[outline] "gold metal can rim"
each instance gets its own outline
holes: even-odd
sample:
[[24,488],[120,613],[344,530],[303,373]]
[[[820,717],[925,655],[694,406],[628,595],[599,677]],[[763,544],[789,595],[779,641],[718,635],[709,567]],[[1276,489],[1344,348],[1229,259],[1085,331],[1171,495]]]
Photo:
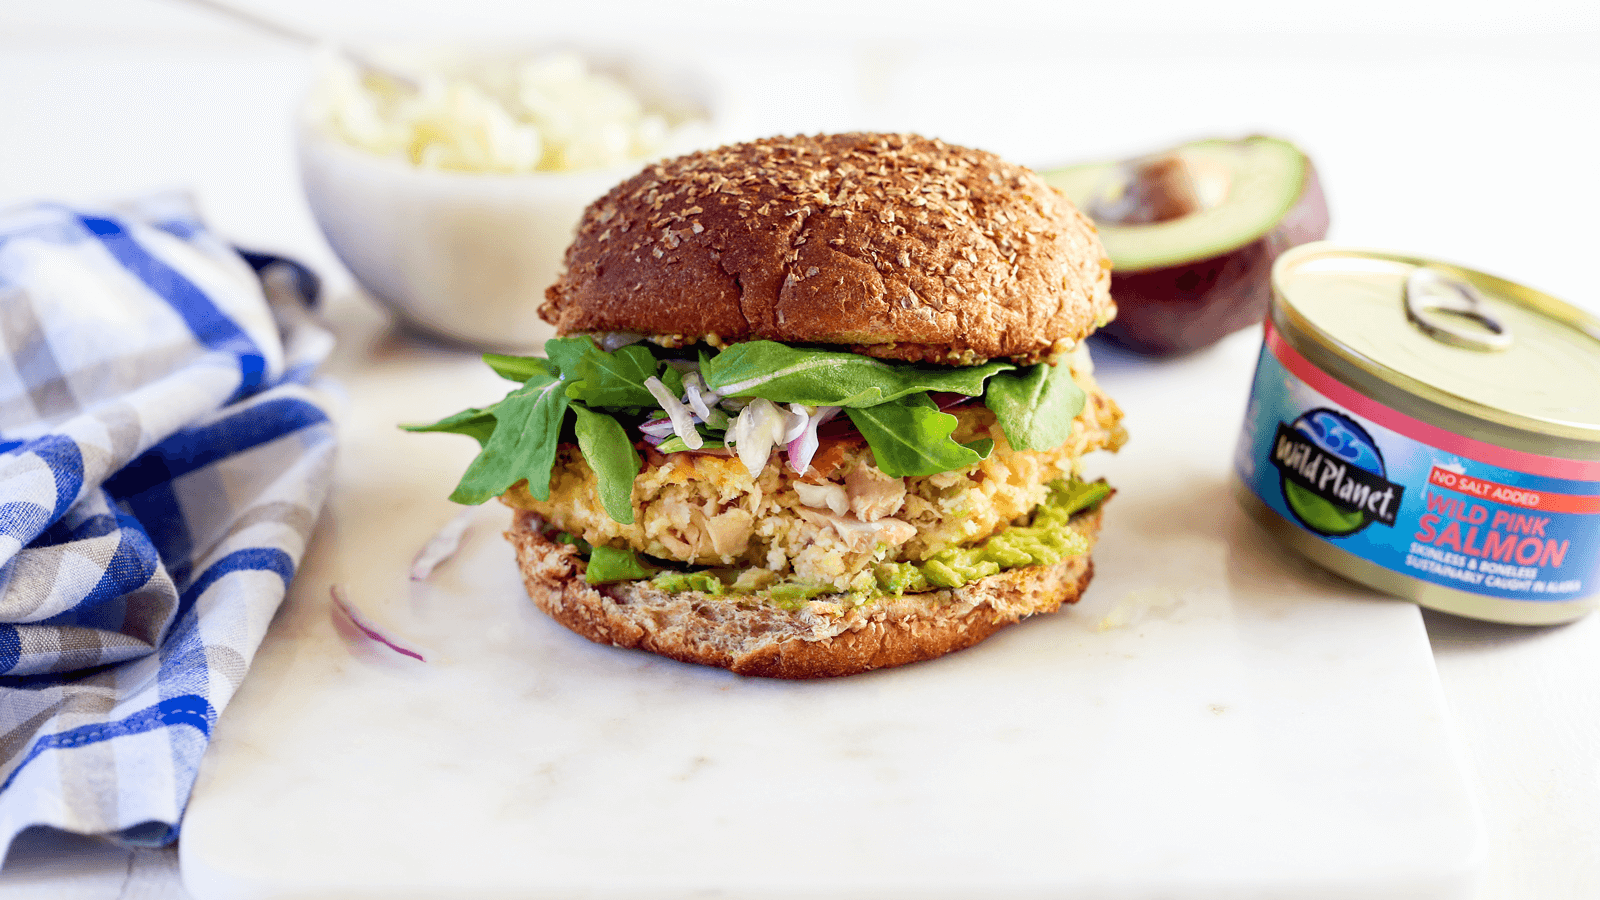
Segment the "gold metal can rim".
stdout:
[[1445,272],[1491,294],[1496,300],[1518,306],[1550,322],[1553,327],[1564,326],[1594,341],[1600,367],[1600,319],[1532,287],[1452,263],[1401,253],[1319,241],[1294,248],[1280,255],[1272,267],[1272,320],[1285,338],[1302,350],[1308,343],[1365,375],[1366,379],[1397,392],[1392,396],[1373,397],[1400,410],[1420,404],[1443,410],[1452,417],[1498,428],[1505,444],[1535,447],[1543,454],[1581,459],[1600,459],[1600,422],[1555,421],[1522,413],[1510,407],[1456,394],[1408,374],[1346,343],[1297,306],[1285,287],[1291,275],[1308,262],[1319,259],[1368,260]]

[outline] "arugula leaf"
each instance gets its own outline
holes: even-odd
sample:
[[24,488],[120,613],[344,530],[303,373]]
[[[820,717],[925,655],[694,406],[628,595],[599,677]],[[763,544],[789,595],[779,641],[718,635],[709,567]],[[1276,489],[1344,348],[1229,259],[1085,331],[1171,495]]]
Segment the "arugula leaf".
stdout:
[[632,523],[631,487],[642,462],[621,424],[611,415],[590,406],[621,408],[658,406],[643,381],[658,374],[670,390],[682,392],[682,377],[674,368],[663,368],[647,347],[631,346],[609,353],[600,349],[588,335],[546,341],[548,359],[487,354],[484,361],[505,378],[524,378],[523,386],[492,407],[467,410],[428,426],[404,426],[413,431],[443,431],[467,434],[477,439],[482,450],[463,475],[450,499],[465,504],[481,503],[526,477],[530,494],[538,500],[548,500],[550,475],[568,408],[574,410],[579,448],[595,472],[600,498],[609,515],[623,525]]
[[517,481],[527,478],[529,494],[540,500],[548,500],[550,475],[564,418],[569,405],[563,382],[553,375],[535,375],[520,388],[507,395],[493,410],[496,426],[483,445],[482,450],[466,470],[450,499],[461,504],[475,505],[502,494]]
[[569,532],[562,531],[556,533],[552,539],[557,543],[568,545],[577,548],[586,558],[592,552],[593,546],[582,538]]
[[560,374],[548,359],[535,357],[513,356],[497,354],[484,354],[482,358],[487,365],[503,378],[522,384],[536,375],[555,376]]
[[[843,406],[872,449],[881,469],[889,474],[925,476],[967,467],[992,453],[993,442],[983,438],[962,445],[951,438],[958,424],[957,417],[940,412],[927,392],[940,391],[983,397],[1016,449],[1051,449],[1065,442],[1086,399],[1066,366],[1037,365],[1023,369],[999,360],[972,367],[924,366],[887,362],[847,352],[803,349],[768,341],[740,343],[713,355],[698,350],[700,371],[708,387],[725,395],[815,406]],[[405,425],[406,430],[460,433],[477,439],[481,449],[450,498],[465,504],[481,503],[526,477],[532,497],[548,500],[550,475],[568,408],[574,411],[579,448],[596,475],[602,505],[618,523],[632,523],[631,486],[642,463],[623,426],[608,410],[655,410],[660,406],[644,382],[658,376],[674,396],[683,394],[683,376],[673,359],[661,359],[651,347],[635,344],[608,353],[583,335],[546,341],[546,358],[486,354],[484,361],[503,377],[524,382],[496,405],[465,410],[430,425]],[[720,429],[701,426],[707,447],[723,446]],[[663,453],[685,448],[675,436],[660,445]]]
[[659,364],[647,348],[632,344],[609,354],[592,346],[576,361],[575,370],[570,373],[568,396],[594,406],[613,407],[651,407],[659,405],[644,383],[647,378],[657,375]]
[[546,342],[545,349],[556,369],[569,382],[568,397],[596,407],[623,408],[652,408],[660,406],[644,385],[646,378],[657,375],[672,394],[681,395],[683,388],[681,374],[670,366],[664,367],[647,346],[634,344],[609,352],[600,349],[588,335],[553,339]]
[[1084,407],[1086,396],[1073,379],[1069,365],[1041,363],[1021,370],[997,374],[989,382],[983,401],[994,413],[1012,447],[1018,450],[1047,450],[1062,446],[1071,435],[1073,421]]
[[576,416],[575,431],[580,451],[596,475],[598,492],[603,506],[612,519],[621,524],[633,524],[634,518],[631,497],[632,486],[641,466],[641,458],[630,441],[622,425],[611,415],[595,411],[580,403],[572,403],[571,408]]
[[643,579],[652,577],[659,569],[646,564],[631,550],[614,548],[605,546],[595,546],[591,552],[584,580],[590,585]]
[[751,341],[730,346],[703,364],[700,372],[708,385],[726,396],[757,397],[780,403],[799,403],[810,406],[872,407],[925,391],[953,392],[975,397],[983,392],[984,381],[992,375],[1016,368],[1013,364],[997,361],[971,367],[923,366],[901,363],[890,363],[854,353],[796,348],[770,341]]
[[[657,446],[657,450],[663,454],[690,450],[683,439],[674,434],[666,438]],[[703,437],[703,443],[701,450],[725,449],[727,445],[720,437]]]
[[665,365],[658,375],[667,389],[673,395],[681,398],[684,393],[683,373],[671,365]]
[[591,337],[584,335],[550,339],[545,342],[544,349],[550,363],[569,381],[575,380],[579,362],[588,352],[601,352]]
[[486,444],[495,428],[494,412],[499,404],[484,408],[470,408],[428,425],[400,425],[402,429],[411,432],[435,432],[464,434],[475,438],[481,447]]
[[926,476],[962,468],[987,458],[993,447],[993,441],[986,438],[961,445],[950,437],[960,422],[955,416],[940,412],[935,402],[923,392],[896,400],[866,408],[846,408],[845,412],[866,440],[874,455],[878,468],[886,474],[897,476]]

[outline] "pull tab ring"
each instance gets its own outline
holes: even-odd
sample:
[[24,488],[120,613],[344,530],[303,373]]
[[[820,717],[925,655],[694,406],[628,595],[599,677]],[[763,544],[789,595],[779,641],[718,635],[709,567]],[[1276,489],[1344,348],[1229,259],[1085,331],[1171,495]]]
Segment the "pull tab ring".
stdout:
[[[1493,316],[1479,294],[1471,285],[1427,267],[1417,267],[1408,275],[1405,285],[1405,299],[1407,318],[1422,331],[1440,342],[1467,349],[1488,352],[1504,350],[1511,345],[1513,338],[1509,327]],[[1481,325],[1483,330],[1466,326],[1462,319]]]

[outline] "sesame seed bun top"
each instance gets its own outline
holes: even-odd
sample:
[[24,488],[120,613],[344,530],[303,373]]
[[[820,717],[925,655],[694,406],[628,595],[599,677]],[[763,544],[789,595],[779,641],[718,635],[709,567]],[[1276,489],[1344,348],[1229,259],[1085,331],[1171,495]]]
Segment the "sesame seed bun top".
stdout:
[[588,207],[565,257],[565,269],[539,313],[561,333],[640,332],[673,342],[720,344],[759,339],[838,346],[882,358],[966,365],[996,357],[1035,362],[1081,339],[1115,314],[1109,294],[1109,263],[1088,219],[1034,173],[991,154],[913,135],[856,133],[772,138],[700,152],[653,164]]

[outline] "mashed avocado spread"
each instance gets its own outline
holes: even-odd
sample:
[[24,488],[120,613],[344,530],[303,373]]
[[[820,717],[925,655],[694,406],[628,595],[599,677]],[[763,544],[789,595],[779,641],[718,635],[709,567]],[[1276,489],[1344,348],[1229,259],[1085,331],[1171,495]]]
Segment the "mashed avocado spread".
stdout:
[[[865,600],[884,595],[897,595],[958,587],[1005,570],[1032,565],[1051,565],[1089,550],[1086,540],[1066,528],[1072,516],[1101,502],[1111,491],[1105,482],[1086,483],[1075,479],[1052,481],[1046,501],[1035,509],[1029,525],[1012,527],[975,546],[946,549],[921,562],[885,562],[864,573],[850,592]],[[669,592],[697,591],[712,595],[746,594],[715,570],[661,569],[643,561],[630,551],[601,547],[592,550],[585,579],[590,585],[648,578],[654,586]],[[836,591],[832,586],[780,581],[765,588],[769,601],[784,607],[796,607],[815,596]]]

